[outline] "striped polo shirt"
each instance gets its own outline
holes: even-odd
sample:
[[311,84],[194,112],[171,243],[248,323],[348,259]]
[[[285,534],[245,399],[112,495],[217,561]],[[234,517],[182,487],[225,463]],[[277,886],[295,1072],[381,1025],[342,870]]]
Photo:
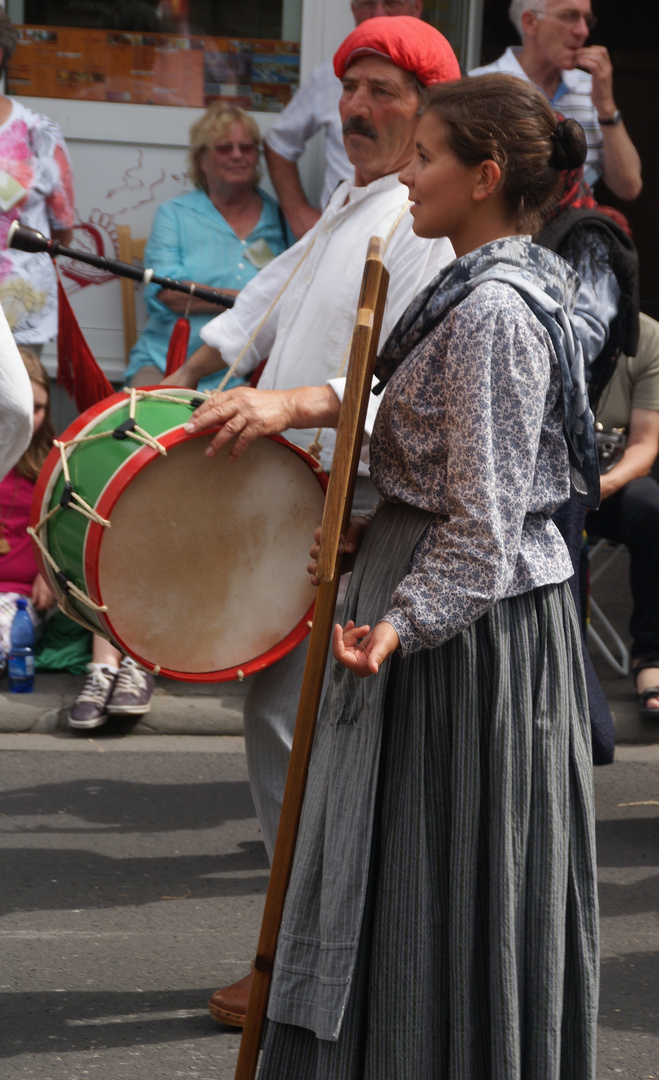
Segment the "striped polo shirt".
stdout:
[[[603,175],[603,147],[601,131],[597,118],[597,112],[591,100],[592,76],[576,68],[571,70],[562,70],[559,85],[553,97],[549,99],[552,106],[564,116],[573,118],[581,124],[584,130],[588,147],[584,173],[586,181],[592,186]],[[504,54],[493,63],[471,70],[469,74],[473,76],[495,72],[507,73],[531,82],[517,59],[521,46],[508,47]]]

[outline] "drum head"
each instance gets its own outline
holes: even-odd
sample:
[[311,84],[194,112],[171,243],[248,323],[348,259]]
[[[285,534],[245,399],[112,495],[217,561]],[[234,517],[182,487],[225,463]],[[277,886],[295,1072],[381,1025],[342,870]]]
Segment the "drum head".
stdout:
[[107,623],[113,638],[126,652],[176,678],[221,680],[264,667],[289,651],[308,631],[309,609],[317,594],[306,571],[312,534],[323,518],[324,490],[306,458],[282,440],[258,439],[235,464],[228,461],[228,448],[211,458],[205,457],[208,437],[194,437],[168,447],[167,457],[157,456],[131,478],[110,509],[111,527],[102,530],[97,558],[97,594],[107,609]]

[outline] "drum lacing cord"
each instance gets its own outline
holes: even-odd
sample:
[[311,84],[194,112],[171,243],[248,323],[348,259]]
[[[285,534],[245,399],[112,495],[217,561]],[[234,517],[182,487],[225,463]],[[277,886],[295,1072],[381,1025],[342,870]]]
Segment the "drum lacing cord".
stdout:
[[[27,531],[39,548],[44,558],[53,569],[64,594],[58,602],[65,614],[69,615],[70,611],[65,608],[62,602],[68,594],[72,594],[77,600],[93,610],[102,613],[107,612],[107,606],[97,604],[69,579],[65,577],[58,565],[38,535],[38,531],[54,511],[49,514],[34,528],[28,526]],[[61,506],[54,509],[61,509]],[[96,633],[97,628],[93,628]]]
[[[312,442],[307,446],[307,451],[317,464],[316,469],[321,472],[322,466],[320,457],[323,447],[321,440],[323,428],[319,426]],[[399,211],[385,239],[382,252],[383,260],[391,240],[404,216],[411,204],[411,200],[407,199]],[[351,339],[344,353],[336,378],[341,378],[345,371],[349,356],[352,344],[352,334]]]
[[52,567],[62,592],[58,602],[64,613],[72,617],[70,607],[66,601],[66,594],[71,594],[82,603],[94,610],[104,612],[108,608],[96,604],[82,590],[66,577],[48,550],[41,538],[41,532],[51,518],[67,506],[103,527],[110,527],[110,522],[102,517],[73,489],[68,464],[67,449],[82,442],[94,440],[95,436],[86,436],[66,442],[54,440],[52,445],[59,450],[62,473],[65,481],[64,493],[59,503],[46,513],[34,527],[28,527],[27,532],[38,547],[45,561]]
[[[53,446],[59,450],[62,473],[65,483],[64,494],[59,503],[46,513],[34,527],[28,527],[27,532],[33,539],[47,563],[52,567],[62,592],[58,599],[58,605],[65,614],[85,628],[97,634],[98,628],[86,620],[72,607],[68,599],[69,594],[93,611],[103,613],[107,611],[107,606],[97,604],[64,575],[42,540],[40,533],[53,516],[67,507],[79,513],[100,526],[110,528],[112,523],[103,517],[74,490],[70,475],[67,451],[80,445],[114,436],[114,431],[84,435],[67,441],[53,440]],[[130,394],[129,419],[134,422],[137,401],[153,397],[176,404],[190,404],[190,398],[127,387],[126,392]],[[135,423],[134,429],[125,431],[125,436],[154,449],[162,456],[166,456],[167,450],[160,442]],[[204,391],[200,396],[211,396]]]
[[[129,415],[129,420],[133,422],[133,427],[125,431],[126,436],[134,440],[150,447],[155,450],[162,456],[167,456],[166,448],[155,438],[138,425],[135,421],[135,417],[137,401],[149,396],[149,392],[140,392],[139,388],[131,387],[124,387],[124,392],[130,396]],[[108,432],[109,435],[113,435],[113,432]]]
[[[191,391],[189,396],[183,397],[177,396],[173,393],[164,393],[158,388],[152,390],[148,390],[140,388],[135,388],[138,400],[145,400],[149,398],[154,398],[161,401],[177,404],[192,405],[195,409],[200,401],[208,399],[212,397],[213,391]],[[166,455],[167,450],[159,444],[160,452]],[[125,392],[128,392],[128,388],[124,388]],[[112,434],[112,432],[102,434]]]
[[[110,521],[99,515],[95,509],[75,491],[70,476],[67,451],[73,447],[99,440],[114,437],[114,431],[109,431],[81,436],[65,442],[54,440],[52,445],[59,450],[62,472],[65,482],[66,501],[52,508],[37,524],[36,529],[39,530],[49,521],[52,516],[65,506],[69,506],[94,522],[104,527],[110,527]],[[133,429],[125,431],[125,436],[150,447],[164,457],[167,453],[166,448],[156,439],[134,422],[137,400],[149,396],[151,392],[140,392],[135,388],[125,389],[130,395],[129,418],[134,424]],[[180,403],[182,398],[166,398]]]
[[[69,579],[64,574],[42,540],[40,534],[52,517],[63,509],[68,507],[102,527],[107,528],[111,527],[110,521],[102,517],[74,488],[71,479],[68,461],[68,451],[77,446],[113,436],[113,431],[84,435],[65,442],[54,440],[52,445],[59,450],[62,474],[65,482],[64,492],[60,502],[46,513],[34,527],[28,527],[27,531],[38,547],[44,559],[52,568],[63,594],[59,599],[59,605],[65,614],[79,622],[87,628],[96,631],[97,628],[71,613],[74,611],[66,599],[68,595],[72,595],[80,602],[94,611],[102,613],[107,611],[107,606],[97,604]],[[166,449],[152,436],[134,423],[138,395],[134,387],[130,389],[129,420],[133,422],[133,430],[125,430],[125,435],[144,445],[148,445],[162,455],[166,455]],[[142,393],[139,397],[147,396]]]
[[294,268],[252,333],[232,364],[225,373],[217,388],[218,391],[222,391],[229,380],[234,374],[240,362],[254,342],[284,293],[313,248],[317,237],[314,237],[310,244]]

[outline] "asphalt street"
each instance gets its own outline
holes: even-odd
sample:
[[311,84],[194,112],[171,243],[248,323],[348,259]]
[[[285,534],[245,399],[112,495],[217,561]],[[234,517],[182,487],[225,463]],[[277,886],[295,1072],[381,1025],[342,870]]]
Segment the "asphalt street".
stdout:
[[80,740],[72,742],[55,736],[0,736],[1,909],[0,920],[0,1077],[42,1080],[125,1080],[187,1077],[202,1080],[229,1080],[234,1074],[240,1034],[213,1022],[205,1006],[212,990],[246,974],[254,949],[269,871],[248,788],[242,738],[170,737]]
[[[81,739],[73,741],[61,735],[0,735],[0,859],[2,868],[0,902],[0,1076],[6,1080],[157,1080],[182,1077],[200,1080],[230,1080],[234,1074],[239,1034],[212,1021],[205,1008],[211,990],[246,974],[257,937],[268,869],[247,782],[243,740],[239,737],[167,736]],[[616,764],[596,771],[602,930],[602,987],[598,1079],[659,1079],[659,747],[620,747]]]

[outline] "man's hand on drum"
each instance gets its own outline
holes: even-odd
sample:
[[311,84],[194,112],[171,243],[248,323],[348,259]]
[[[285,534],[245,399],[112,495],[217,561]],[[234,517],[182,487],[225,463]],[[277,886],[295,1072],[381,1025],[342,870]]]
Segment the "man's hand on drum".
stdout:
[[[339,541],[338,554],[340,558],[340,573],[346,573],[352,570],[355,556],[364,533],[368,527],[369,521],[362,517],[356,517],[351,519],[345,534],[341,534]],[[322,533],[321,526],[314,532],[314,541],[309,552],[311,559],[307,567],[307,571],[311,575],[312,585],[318,585],[320,581],[315,577]]]
[[336,427],[341,404],[331,387],[325,385],[316,387],[300,387],[288,390],[260,390],[247,387],[239,387],[223,392],[217,391],[194,412],[185,427],[186,432],[194,433],[219,426],[220,430],[215,434],[206,451],[206,456],[212,456],[235,439],[228,458],[234,462],[257,437],[281,433],[289,428]]
[[335,625],[332,638],[332,649],[335,659],[343,666],[354,672],[361,679],[377,673],[381,664],[400,646],[399,637],[391,623],[382,620],[371,630],[369,626],[356,627],[351,619],[343,629],[339,623]]

